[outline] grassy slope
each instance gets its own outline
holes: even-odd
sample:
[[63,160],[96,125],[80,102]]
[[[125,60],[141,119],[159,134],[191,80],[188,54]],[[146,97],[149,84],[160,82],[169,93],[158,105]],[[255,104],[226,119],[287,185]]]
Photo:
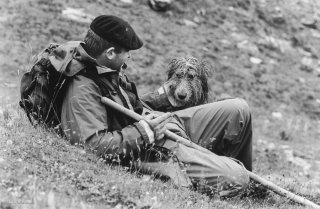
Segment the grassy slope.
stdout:
[[[211,198],[183,188],[176,188],[169,182],[164,183],[149,176],[139,176],[127,172],[125,168],[115,165],[111,167],[106,165],[92,153],[87,153],[83,148],[70,145],[53,134],[47,132],[40,128],[34,130],[22,113],[15,108],[8,108],[1,119],[1,136],[0,145],[1,149],[0,156],[0,200],[2,207],[9,204],[13,208],[124,208],[216,208],[237,208],[245,206],[251,208],[288,208],[301,208],[297,205],[293,205],[288,201],[273,194],[268,195],[266,199],[239,198],[223,201],[216,198]],[[297,192],[301,192],[305,195],[312,195],[311,191],[306,191],[304,186],[287,181],[279,184]]]
[[[175,1],[171,12],[162,14],[154,12],[141,0],[129,5],[116,1],[40,1],[24,1],[6,0],[1,2],[1,36],[4,40],[1,44],[1,73],[3,73],[0,96],[5,99],[1,101],[0,158],[0,200],[13,203],[19,201],[29,202],[32,198],[37,208],[57,206],[63,208],[84,208],[123,205],[132,202],[139,207],[148,206],[155,208],[209,208],[213,207],[236,208],[242,207],[261,208],[287,208],[298,207],[274,195],[269,195],[266,200],[238,199],[223,201],[209,198],[187,190],[173,188],[171,184],[129,174],[118,167],[111,168],[106,166],[92,155],[77,147],[72,147],[52,134],[31,127],[15,105],[11,106],[5,104],[17,101],[19,76],[15,72],[25,70],[30,57],[49,42],[62,42],[66,40],[80,40],[84,36],[87,25],[72,22],[61,16],[61,10],[65,7],[82,7],[91,15],[104,14],[107,10],[116,15],[120,15],[132,23],[145,42],[144,48],[134,53],[129,73],[133,80],[137,81],[142,93],[159,85],[165,78],[165,64],[173,57],[188,54],[207,60],[216,71],[210,81],[212,92],[212,99],[222,93],[244,97],[248,100],[253,110],[255,134],[254,161],[256,172],[286,188],[308,196],[318,202],[320,198],[317,182],[312,181],[317,178],[319,166],[314,160],[320,160],[317,137],[319,125],[315,119],[319,111],[316,100],[320,98],[317,71],[301,71],[299,61],[305,50],[317,53],[317,40],[309,35],[317,31],[301,27],[298,19],[301,11],[293,13],[283,0],[279,3],[287,24],[274,25],[274,4],[267,7],[257,3],[251,6],[245,1],[209,1],[201,0],[196,3],[184,0]],[[286,161],[283,155],[282,145],[288,145],[312,164],[314,170],[298,175],[302,168]],[[276,44],[265,41],[267,35],[290,43],[284,50]],[[277,121],[269,115],[272,110],[281,111],[286,118]],[[196,16],[200,23],[197,27],[186,27],[183,19],[193,20]],[[260,65],[254,65],[248,61],[250,56],[260,57],[264,62]],[[246,40],[259,48],[239,48],[238,44]],[[289,137],[287,141],[280,141],[279,132],[283,132]],[[294,37],[300,43],[294,48],[290,41]],[[35,205],[12,205],[12,207],[31,207]],[[276,148],[270,148],[270,141],[276,144]],[[202,7],[206,11],[205,15],[200,15]],[[305,83],[299,83],[299,77],[304,79]],[[145,77],[138,76],[147,72]]]

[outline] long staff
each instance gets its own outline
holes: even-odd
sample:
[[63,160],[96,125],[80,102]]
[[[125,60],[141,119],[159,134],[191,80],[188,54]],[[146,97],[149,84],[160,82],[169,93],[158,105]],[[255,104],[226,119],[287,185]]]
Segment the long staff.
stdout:
[[[269,189],[278,194],[296,202],[316,209],[320,209],[320,206],[310,201],[303,197],[297,195],[278,186],[271,182],[266,180],[259,176],[249,171],[247,171],[248,174],[250,178],[259,183],[265,186]],[[105,97],[101,97],[101,102],[107,106],[112,108],[124,114],[137,121],[144,120],[143,116],[140,115],[122,106],[108,98]],[[166,130],[165,134],[167,138],[176,142],[192,148],[200,150],[200,151],[208,153],[208,152],[212,152],[198,145],[197,145],[190,141],[168,130]]]

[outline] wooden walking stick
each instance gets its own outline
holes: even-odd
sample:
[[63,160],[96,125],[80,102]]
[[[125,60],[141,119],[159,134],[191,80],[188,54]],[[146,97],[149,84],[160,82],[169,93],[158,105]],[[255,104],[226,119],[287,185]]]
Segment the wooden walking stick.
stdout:
[[[303,197],[296,195],[291,192],[284,189],[278,186],[271,182],[266,180],[259,176],[249,171],[247,171],[248,176],[253,180],[261,184],[276,193],[287,198],[296,202],[316,209],[320,209],[320,206],[310,201]],[[107,106],[112,108],[124,114],[137,121],[144,120],[144,117],[132,111],[105,97],[101,97],[101,102]],[[195,144],[189,140],[186,139],[168,130],[164,133],[169,139],[182,144],[186,146],[194,148],[206,153],[210,152],[211,154],[211,151],[200,146]]]
[[305,198],[292,193],[293,192],[291,192],[280,187],[271,182],[266,180],[259,176],[249,171],[247,171],[250,178],[257,182],[258,182],[265,186],[277,194],[278,194],[296,202],[316,209],[320,209],[320,206],[311,201],[310,201]]
[[[146,119],[142,116],[138,114],[133,111],[122,106],[117,103],[106,97],[101,97],[101,100],[103,104],[112,108],[117,111],[122,113],[137,121],[144,120]],[[170,139],[176,142],[192,148],[200,150],[203,152],[208,152],[212,153],[209,150],[195,144],[191,141],[184,138],[168,130],[166,130],[165,135]]]

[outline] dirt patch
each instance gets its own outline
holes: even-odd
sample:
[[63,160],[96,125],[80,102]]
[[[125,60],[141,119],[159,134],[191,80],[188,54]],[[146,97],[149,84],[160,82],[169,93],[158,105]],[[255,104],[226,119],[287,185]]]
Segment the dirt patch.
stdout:
[[[31,57],[49,42],[63,42],[69,40],[82,40],[88,24],[76,22],[66,18],[62,12],[67,8],[79,8],[79,5],[90,5],[82,10],[90,15],[103,14],[107,10],[130,21],[144,41],[144,48],[134,53],[128,74],[138,83],[142,93],[155,88],[165,79],[166,65],[171,58],[178,56],[192,55],[201,59],[207,60],[212,66],[214,73],[210,80],[212,94],[211,100],[224,93],[245,98],[253,108],[262,108],[270,111],[282,105],[290,112],[307,114],[310,118],[320,118],[319,70],[317,54],[320,47],[317,28],[311,28],[302,22],[300,18],[313,11],[318,5],[311,6],[303,1],[282,1],[277,3],[266,1],[200,1],[196,4],[184,0],[174,1],[170,11],[163,13],[156,13],[148,7],[145,1],[137,0],[130,4],[119,1],[93,2],[89,4],[84,0],[77,4],[60,1],[51,2],[41,1],[25,1],[20,3],[6,0],[2,7],[6,9],[1,19],[6,32],[1,34],[4,40],[1,52],[4,57],[1,70],[10,73],[9,77],[13,78],[17,75],[12,73],[18,70],[22,71],[26,69]],[[308,62],[302,62],[303,57]],[[141,78],[141,74],[148,75]],[[27,14],[22,17],[18,14]]]

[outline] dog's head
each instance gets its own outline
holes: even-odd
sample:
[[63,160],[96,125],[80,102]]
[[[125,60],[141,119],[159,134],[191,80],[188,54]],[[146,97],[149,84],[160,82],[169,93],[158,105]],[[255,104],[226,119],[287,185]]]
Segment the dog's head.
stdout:
[[168,76],[168,79],[166,83],[169,87],[169,91],[167,93],[171,95],[174,98],[181,108],[185,108],[206,103],[208,99],[208,84],[207,80],[209,72],[207,65],[202,61],[200,61],[193,57],[183,57],[174,59],[169,63],[167,72]]

